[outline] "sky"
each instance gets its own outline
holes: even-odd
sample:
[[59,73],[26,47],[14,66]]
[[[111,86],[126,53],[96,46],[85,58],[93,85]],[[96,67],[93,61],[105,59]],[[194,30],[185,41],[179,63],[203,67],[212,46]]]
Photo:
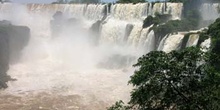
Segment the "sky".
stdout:
[[[57,0],[10,0],[17,3],[51,3]],[[117,1],[115,0],[103,0],[101,1],[108,2]],[[149,1],[153,1],[155,0],[151,0]]]

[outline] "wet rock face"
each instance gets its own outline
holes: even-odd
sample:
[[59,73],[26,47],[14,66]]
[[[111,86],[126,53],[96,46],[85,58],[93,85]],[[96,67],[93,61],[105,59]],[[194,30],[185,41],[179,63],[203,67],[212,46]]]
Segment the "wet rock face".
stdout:
[[52,32],[52,36],[59,36],[59,34],[62,30],[62,26],[64,21],[63,17],[63,13],[59,11],[57,11],[53,16],[53,20],[50,21]]
[[10,25],[12,24],[8,21],[0,21],[0,88],[5,88],[7,87],[6,82],[10,80],[11,78],[7,75],[7,71],[9,68],[9,63],[13,63],[17,61],[18,60],[21,53],[21,51],[27,44],[29,40],[30,34],[30,30],[28,27],[22,26],[18,26]]
[[75,30],[75,27],[82,25],[80,23],[82,22],[78,19],[74,18],[65,18],[64,14],[62,13],[64,12],[58,11],[53,15],[53,19],[51,20],[50,21],[50,27],[52,32],[52,36],[55,37],[60,37],[62,33],[67,31],[68,30],[73,31],[71,30]]
[[100,29],[100,26],[102,22],[103,21],[99,20],[95,22],[90,28],[90,30],[96,33],[99,33]]
[[6,83],[7,81],[7,77],[8,77],[6,73],[9,67],[9,38],[8,40],[9,36],[6,32],[1,32],[0,30],[0,88],[5,88],[7,87]]
[[8,33],[10,38],[9,41],[10,58],[10,60],[11,64],[12,63],[17,61],[19,59],[21,52],[23,49],[28,43],[30,36],[30,29],[28,27],[24,26],[12,26],[9,31]]
[[99,44],[100,34],[101,27],[100,27],[102,23],[102,21],[100,20],[96,21],[90,28],[91,29],[89,29],[92,36],[93,43],[96,45],[98,45]]
[[134,27],[135,26],[131,24],[127,24],[125,31],[126,30],[124,37],[124,41],[127,41],[128,40],[128,36],[130,36],[131,32]]
[[102,68],[111,69],[120,69],[130,66],[133,62],[133,60],[134,62],[136,58],[135,56],[127,55],[114,54],[114,55],[109,56],[105,61],[104,59],[102,63],[101,61],[98,65],[98,67]]

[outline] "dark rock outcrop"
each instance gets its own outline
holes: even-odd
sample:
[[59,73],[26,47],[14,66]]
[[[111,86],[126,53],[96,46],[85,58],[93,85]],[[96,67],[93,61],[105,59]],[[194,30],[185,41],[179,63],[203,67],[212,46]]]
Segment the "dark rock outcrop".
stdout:
[[100,33],[101,27],[100,27],[102,23],[102,22],[103,21],[99,20],[95,22],[90,28],[91,35],[93,35],[93,41],[96,46],[99,42],[98,42],[100,37]]
[[59,11],[57,11],[53,16],[53,20],[50,21],[51,28],[52,32],[52,36],[54,37],[57,36],[55,37],[59,36],[60,32],[61,34],[63,24],[64,22],[63,13]]
[[9,79],[6,73],[9,67],[9,34],[8,36],[7,32],[0,31],[0,88],[5,88],[7,87],[6,83],[8,80]]
[[126,27],[125,32],[126,30],[124,37],[124,41],[126,42],[127,41],[130,34],[134,26],[131,24],[127,24]]
[[10,39],[9,38],[10,56],[10,62],[14,62],[19,59],[21,52],[21,51],[28,43],[30,36],[30,29],[28,27],[24,26],[11,26],[10,30],[8,32]]
[[6,82],[12,79],[7,75],[7,71],[9,68],[9,63],[13,63],[17,61],[21,53],[21,51],[27,44],[29,40],[30,34],[30,30],[28,27],[22,26],[18,26],[10,25],[12,24],[8,21],[0,21],[0,88],[6,88],[7,86]]
[[127,55],[114,54],[108,57],[108,58],[103,60],[103,61],[98,64],[98,67],[108,69],[121,69],[127,67],[128,67],[134,62],[136,58],[135,56]]
[[60,37],[61,37],[63,33],[68,33],[66,32],[70,33],[77,29],[78,28],[82,28],[81,25],[81,21],[79,19],[73,18],[66,18],[63,12],[59,11],[58,11],[53,15],[53,19],[51,21],[50,19],[50,24],[52,35],[53,38]]

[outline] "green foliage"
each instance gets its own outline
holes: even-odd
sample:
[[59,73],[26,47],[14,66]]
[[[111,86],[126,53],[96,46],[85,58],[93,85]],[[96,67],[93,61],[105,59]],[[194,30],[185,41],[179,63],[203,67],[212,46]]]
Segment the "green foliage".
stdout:
[[197,44],[198,48],[201,44],[203,42],[210,37],[209,36],[208,34],[207,36],[207,30],[206,29],[204,30],[203,31],[198,33],[199,35],[199,39]]
[[182,21],[178,20],[171,20],[166,23],[158,26],[154,26],[153,29],[157,37],[158,36],[165,36],[166,34],[176,32],[185,30],[187,28],[182,27],[184,26],[184,23]]
[[172,20],[168,21],[171,16],[166,16],[158,14],[155,14],[155,16],[152,20],[152,17],[147,18],[145,19],[143,27],[147,27],[153,23],[154,24],[155,24],[153,28],[152,28],[154,31],[157,39],[161,39],[166,35],[170,33],[172,33],[180,31],[185,31],[194,30],[198,28],[199,23],[201,19],[200,13],[198,9],[195,7],[199,7],[200,3],[199,5],[200,1],[198,0],[170,0],[170,2],[184,2],[184,6],[183,17],[181,20]]
[[219,39],[220,35],[220,30],[219,32],[220,28],[220,18],[216,19],[216,21],[212,24],[210,25],[208,30],[207,33],[213,37],[215,39]]
[[[137,87],[133,91],[131,95],[131,99],[130,103],[132,106],[136,106],[140,109],[149,109],[154,110],[170,108],[174,107],[177,109],[186,110],[190,110],[190,109],[194,110],[202,108],[203,109],[209,108],[213,105],[208,105],[206,99],[203,99],[205,94],[210,96],[209,92],[214,91],[218,88],[211,90],[204,90],[208,88],[214,84],[207,84],[203,85],[203,80],[210,80],[206,74],[206,70],[207,66],[205,65],[198,65],[199,61],[207,60],[203,52],[196,48],[189,48],[181,52],[173,51],[171,53],[157,52],[152,52],[144,56],[139,59],[137,64],[133,65],[140,68],[135,73],[131,78],[130,83]],[[209,74],[215,75],[213,72]],[[218,98],[219,97],[213,97]]]
[[144,20],[143,24],[143,28],[149,27],[149,26],[153,24],[156,25],[166,22],[169,20],[170,20],[171,16],[170,14],[162,14],[164,15],[157,13],[155,13],[155,17],[149,16]]
[[186,22],[188,26],[189,24],[189,28],[194,28],[198,27],[199,23],[200,19],[201,21],[201,16],[199,10],[195,9],[193,10],[189,10],[186,12],[185,19],[183,19],[185,23]]
[[[199,13],[198,10],[190,10],[182,20],[170,20],[167,22],[166,22],[169,18],[168,16],[158,17],[157,17],[152,21],[158,21],[153,23],[157,24],[157,23],[162,25],[157,26],[155,24],[153,28],[153,29],[155,33],[156,36],[159,37],[163,37],[168,34],[170,33],[174,33],[180,31],[187,31],[197,29],[200,19],[201,18]],[[165,24],[162,24],[163,22]]]
[[219,71],[220,71],[220,18],[218,18],[214,23],[210,25],[208,30],[207,33],[210,37],[211,36],[212,43],[211,48],[211,52],[216,55],[212,55],[212,57],[211,55],[212,59],[215,59],[216,57],[219,59],[213,60],[211,61],[211,62],[215,68],[216,69]]
[[209,37],[209,35],[207,33],[207,29],[203,29],[200,33],[200,31],[195,33],[196,32],[192,32],[185,34],[180,47],[181,50],[185,48],[190,36],[190,35],[195,34],[199,35],[199,37],[198,42],[196,46],[199,47],[200,47],[201,43],[208,39]]
[[[155,13],[155,17],[149,16],[144,20],[143,24],[143,28],[149,27],[150,25],[154,24],[154,26],[150,29],[153,29],[154,30],[157,41],[161,39],[166,35],[171,33],[175,33],[181,31],[185,31],[194,30],[198,28],[199,22],[201,18],[200,13],[198,10],[192,9],[194,10],[186,10],[187,12],[185,14],[184,18],[181,19],[183,20],[170,20],[171,16],[172,15],[167,14],[163,14]],[[157,47],[159,42],[157,42],[156,45]]]
[[150,16],[149,16],[144,20],[142,28],[143,27],[144,28],[148,27],[153,24],[155,24],[155,23],[154,19],[155,21],[154,17]]
[[[215,71],[215,69],[210,66],[209,59],[210,54],[202,52],[199,48],[192,47],[186,49],[182,51],[174,51],[167,53],[160,51],[154,51],[147,54],[138,59],[138,63],[134,65],[134,66],[139,68],[131,78],[128,84],[132,84],[135,87],[131,93],[131,98],[128,106],[123,106],[129,108],[130,106],[129,110],[164,110],[168,109],[183,110],[216,110],[220,109],[220,77],[219,73]],[[122,109],[110,109],[113,110],[124,110]]]
[[120,100],[121,101],[116,102],[115,105],[112,106],[107,109],[109,110],[127,110],[131,109],[127,106],[124,106],[124,102]]

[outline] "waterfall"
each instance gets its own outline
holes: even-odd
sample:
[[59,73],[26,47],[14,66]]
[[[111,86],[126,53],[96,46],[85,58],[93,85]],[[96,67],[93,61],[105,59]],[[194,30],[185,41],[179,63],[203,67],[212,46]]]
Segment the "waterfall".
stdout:
[[99,4],[101,5],[89,4],[86,9],[85,15],[87,19],[96,20],[101,20],[107,12],[105,12],[105,9],[106,5],[103,5]]
[[167,4],[163,3],[155,3],[153,7],[152,12],[150,12],[152,16],[153,14],[153,17],[156,12],[162,14],[170,14],[172,15],[172,19],[181,19],[182,12],[183,8],[183,4],[181,3],[165,3]]
[[164,45],[162,51],[169,52],[178,48],[179,47],[181,42],[184,37],[184,35],[180,34],[176,34],[174,35],[169,35],[166,39],[164,43]]
[[[167,3],[166,5],[163,3],[157,3],[152,6],[152,4],[150,3],[138,3],[136,4],[116,4],[111,6],[111,12],[108,18],[105,22],[108,22],[104,24],[103,24],[101,32],[105,39],[107,38],[110,39],[114,38],[119,39],[128,38],[128,44],[130,44],[134,46],[141,45],[138,43],[142,42],[143,35],[145,33],[144,30],[142,35],[142,23],[145,18],[150,15],[154,16],[154,15],[156,12],[162,14],[170,14],[172,15],[172,19],[181,19],[182,10],[183,4],[179,3]],[[123,36],[126,35],[126,24],[130,24],[134,26],[129,35],[130,36]],[[105,29],[105,27],[106,27],[108,31],[111,30],[111,32],[107,32]],[[152,48],[148,50],[151,50],[155,47],[151,47]],[[115,31],[119,29],[121,30],[119,31]],[[150,47],[146,47],[149,48],[151,48]],[[119,25],[120,23],[120,27]]]
[[183,9],[183,4],[179,3],[167,3],[167,8],[166,13],[167,13],[172,15],[172,19],[181,19],[181,17]]
[[61,4],[27,4],[27,8],[28,8],[30,12],[39,13],[52,14],[58,11],[64,12],[66,16],[70,18],[70,17],[79,18],[84,18],[90,20],[95,20],[93,21],[100,20],[104,17],[105,13],[105,6],[107,5],[100,5],[102,4],[97,5],[93,4]]
[[201,46],[201,47],[204,52],[208,51],[209,47],[210,49],[211,43],[211,38],[210,38],[208,39],[207,39],[203,42],[202,42],[200,46]]
[[[98,110],[103,110],[108,106],[121,99],[127,101],[132,87],[127,86],[127,82],[135,70],[130,66],[135,63],[139,57],[151,51],[158,50],[169,52],[178,48],[183,40],[184,34],[180,33],[173,35],[169,34],[156,40],[154,31],[151,29],[153,25],[146,28],[142,27],[144,19],[149,16],[155,16],[156,13],[163,14],[172,14],[171,20],[181,19],[183,7],[183,3],[153,3],[121,4],[112,4],[110,9],[106,4],[14,4],[6,3],[0,5],[0,19],[10,20],[13,24],[20,25],[25,25],[31,28],[31,39],[26,48],[22,51],[22,55],[19,61],[11,65],[8,74],[17,79],[17,81],[8,83],[9,88],[1,92],[1,96],[6,100],[0,101],[0,108],[8,107],[12,105],[12,109],[32,110],[45,109],[58,109],[62,110],[69,109]],[[201,12],[209,12],[203,14],[203,19],[208,20],[213,20],[220,15],[217,12],[218,4],[203,4],[201,8]],[[53,36],[51,26],[54,14],[59,11],[63,13],[64,20],[69,22],[61,23],[63,26],[58,25],[59,29],[57,31],[58,37]],[[193,46],[197,44],[199,38],[198,34],[193,34],[189,36],[186,46]],[[98,23],[97,36],[90,32],[91,27],[94,23]],[[209,47],[211,42],[209,38],[200,45],[203,47]],[[161,40],[158,47],[155,45]],[[92,41],[97,40],[97,44]]]
[[165,40],[166,42],[167,37],[169,37],[169,35],[166,35],[160,42],[157,50],[160,51],[162,51],[164,46]]
[[112,5],[111,10],[111,16],[114,18],[121,20],[138,20],[142,21],[143,19],[147,17],[148,13],[147,15],[147,11],[148,3],[139,3],[137,4],[118,4]]
[[148,54],[148,52],[155,50],[155,35],[153,30],[151,30],[149,34],[148,34],[146,39],[144,43],[144,47],[147,49],[145,50]]
[[186,47],[195,46],[197,45],[199,38],[199,34],[191,34],[189,37],[189,38],[187,42]]
[[143,47],[145,41],[147,37],[147,36],[150,32],[149,33],[150,29],[154,26],[152,25],[146,28],[142,29],[139,41],[138,45],[139,43],[139,47]]
[[201,5],[200,9],[202,16],[203,20],[214,20],[219,17],[220,17],[220,13],[219,15],[218,11],[220,8],[220,4],[218,3],[205,3]]
[[183,6],[183,4],[181,3],[166,3],[168,4],[162,3],[155,3],[152,9],[152,4],[150,3],[139,3],[137,4],[118,4],[112,5],[111,10],[112,8],[111,13],[113,17],[122,20],[132,20],[136,19],[137,20],[141,20],[145,19],[148,15],[154,16],[155,13],[164,14],[170,14],[172,15],[172,19],[181,19],[182,12]]
[[[41,108],[46,109],[57,109],[64,110],[67,108],[73,109],[75,108],[88,110],[102,110],[116,101],[121,99],[127,101],[129,96],[129,92],[132,88],[127,86],[127,82],[134,71],[131,65],[135,63],[140,56],[156,49],[156,41],[154,32],[151,27],[143,28],[143,20],[150,15],[154,16],[156,12],[163,14],[171,14],[173,19],[181,19],[182,7],[181,3],[154,3],[140,3],[136,4],[117,4],[111,5],[111,10],[107,15],[106,4],[0,4],[0,20],[6,19],[17,25],[25,25],[31,28],[31,36],[30,41],[23,51],[19,61],[11,65],[8,74],[19,80],[8,83],[9,87],[3,93],[10,94],[6,100],[16,99],[17,94],[20,98],[10,105],[15,105],[14,109],[18,109],[17,105],[22,106],[22,110],[27,110],[31,109],[36,110]],[[181,41],[183,35],[170,35],[162,40],[160,48],[167,52],[176,49]],[[58,11],[62,12],[64,21],[58,24],[56,32],[57,36],[53,36],[53,19],[53,15]],[[100,20],[100,28],[98,37],[92,34],[90,26]],[[94,45],[94,39],[100,41]],[[10,104],[3,104],[3,106]],[[37,107],[33,105],[40,105]]]
[[206,27],[212,23],[214,22],[214,20],[218,18],[219,16],[220,18],[220,12],[219,14],[220,8],[220,4],[218,3],[203,3],[200,8],[200,12],[202,17],[202,22],[200,23],[200,27]]
[[[127,43],[135,46],[140,45],[137,43],[141,42],[141,39],[142,23],[145,18],[150,15],[154,16],[155,13],[166,14],[170,14],[172,15],[172,19],[181,19],[181,16],[183,5],[182,3],[155,3],[154,5],[151,3],[138,3],[136,4],[115,4],[111,5],[111,10],[109,14],[107,14],[108,10],[107,5],[103,4],[48,4],[25,4],[22,6],[26,7],[29,12],[30,13],[49,17],[46,19],[51,19],[51,17],[55,12],[59,11],[63,12],[66,18],[70,18],[85,19],[87,22],[85,28],[88,28],[87,29],[94,23],[98,20],[103,20],[103,17],[104,19],[106,15],[108,15],[107,19],[101,24],[103,24],[101,30],[101,37],[100,42],[104,39],[110,40],[108,41],[110,42],[121,43],[122,39],[126,38],[128,39]],[[5,11],[9,9],[11,9],[16,5],[8,4],[3,4],[5,5],[0,5],[1,9],[1,11]],[[134,26],[131,31],[129,35],[126,35],[126,25],[127,25],[130,24]]]
[[109,19],[107,22],[102,25],[101,36],[101,40],[104,41],[102,40],[107,41],[113,43],[122,43],[124,40],[125,35],[126,27],[128,23],[124,21],[125,22],[121,21],[118,21],[113,19]]
[[139,42],[141,36],[142,26],[144,24],[141,23],[139,24],[135,24],[128,38],[128,44],[130,44],[134,46],[137,46]]

